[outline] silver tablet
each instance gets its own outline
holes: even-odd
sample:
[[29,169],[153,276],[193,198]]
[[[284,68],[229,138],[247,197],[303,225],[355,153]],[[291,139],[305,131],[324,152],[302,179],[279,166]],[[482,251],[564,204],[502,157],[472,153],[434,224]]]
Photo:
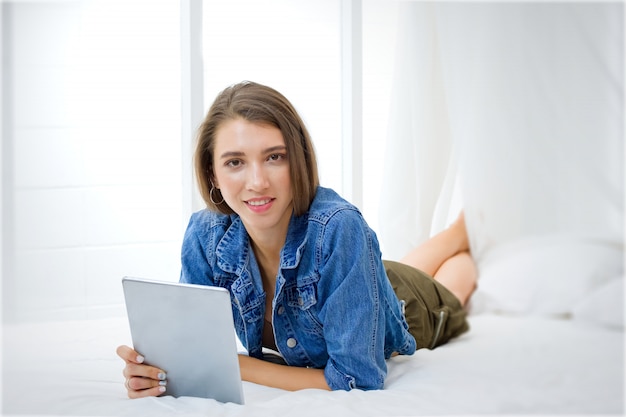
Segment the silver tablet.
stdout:
[[133,346],[135,350],[145,357],[145,363],[161,368],[167,372],[167,386],[166,395],[211,398],[223,402],[243,403],[243,393],[238,360],[236,338],[232,315],[230,296],[225,288],[157,281],[128,277],[124,277],[122,281]]

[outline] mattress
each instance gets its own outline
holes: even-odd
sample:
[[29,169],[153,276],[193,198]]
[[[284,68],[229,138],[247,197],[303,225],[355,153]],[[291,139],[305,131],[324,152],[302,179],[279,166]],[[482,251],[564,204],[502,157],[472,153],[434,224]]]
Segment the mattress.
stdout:
[[296,414],[300,416],[388,416],[474,414],[624,414],[624,331],[577,320],[490,313],[469,315],[471,331],[435,350],[419,350],[414,355],[395,357],[388,361],[388,376],[385,389],[376,391],[329,392],[318,390],[288,392],[244,382],[245,405],[225,404],[209,399],[167,396],[132,400],[126,397],[122,374],[123,362],[114,354],[118,344],[131,344],[126,317],[97,320],[13,324],[3,326],[2,397],[3,415],[171,416],[263,416]]

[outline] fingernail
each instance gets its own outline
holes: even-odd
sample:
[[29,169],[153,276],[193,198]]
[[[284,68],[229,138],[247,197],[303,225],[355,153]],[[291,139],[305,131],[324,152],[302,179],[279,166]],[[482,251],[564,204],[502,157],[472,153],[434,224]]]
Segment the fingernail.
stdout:
[[143,356],[139,355],[136,357],[136,361],[139,363],[143,363],[145,358]]
[[166,378],[166,373],[162,372],[159,372],[157,376],[158,379],[161,380],[165,380]]
[[161,380],[160,382],[159,380],[159,385],[161,386],[165,386],[167,385],[167,381],[165,380]]
[[159,388],[159,392],[163,393],[164,392],[166,391],[166,387],[164,386],[160,386]]

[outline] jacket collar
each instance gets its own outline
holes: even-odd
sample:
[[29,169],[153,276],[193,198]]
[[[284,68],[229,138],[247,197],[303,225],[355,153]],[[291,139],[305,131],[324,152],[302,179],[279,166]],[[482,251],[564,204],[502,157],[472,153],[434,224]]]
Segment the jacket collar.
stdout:
[[222,238],[219,240],[215,251],[217,259],[217,264],[219,268],[228,273],[233,273],[239,276],[243,270],[249,257],[249,237],[245,228],[238,215],[230,215],[231,222]]
[[307,240],[308,218],[308,212],[300,216],[296,216],[292,215],[288,229],[285,244],[281,252],[281,269],[293,269],[297,267],[300,262],[303,250]]
[[[239,276],[246,267],[250,257],[249,250],[250,252],[249,236],[239,216],[235,215],[230,215],[231,222],[222,238],[218,242],[216,249],[217,264],[219,268],[228,273],[232,273]],[[285,244],[281,252],[281,269],[292,269],[297,267],[301,259],[301,255],[306,241],[306,237],[308,218],[308,213],[301,216],[296,216],[292,215],[288,228]]]

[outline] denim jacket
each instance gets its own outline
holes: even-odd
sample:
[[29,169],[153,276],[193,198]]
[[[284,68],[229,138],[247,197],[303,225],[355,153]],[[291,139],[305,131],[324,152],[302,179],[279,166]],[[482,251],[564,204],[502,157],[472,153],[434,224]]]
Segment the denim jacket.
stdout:
[[[401,305],[386,276],[377,239],[358,210],[330,189],[319,187],[308,212],[291,218],[284,246],[281,251],[272,314],[276,346],[288,365],[303,367],[324,368],[326,380],[331,389],[382,389],[387,371],[385,360],[394,352],[411,355],[416,349],[415,339],[408,332]],[[224,287],[231,293],[233,316],[238,337],[251,357],[262,357],[262,338],[266,300],[259,269],[244,225],[238,215],[226,215],[204,210],[192,215],[183,243],[181,282]]]

